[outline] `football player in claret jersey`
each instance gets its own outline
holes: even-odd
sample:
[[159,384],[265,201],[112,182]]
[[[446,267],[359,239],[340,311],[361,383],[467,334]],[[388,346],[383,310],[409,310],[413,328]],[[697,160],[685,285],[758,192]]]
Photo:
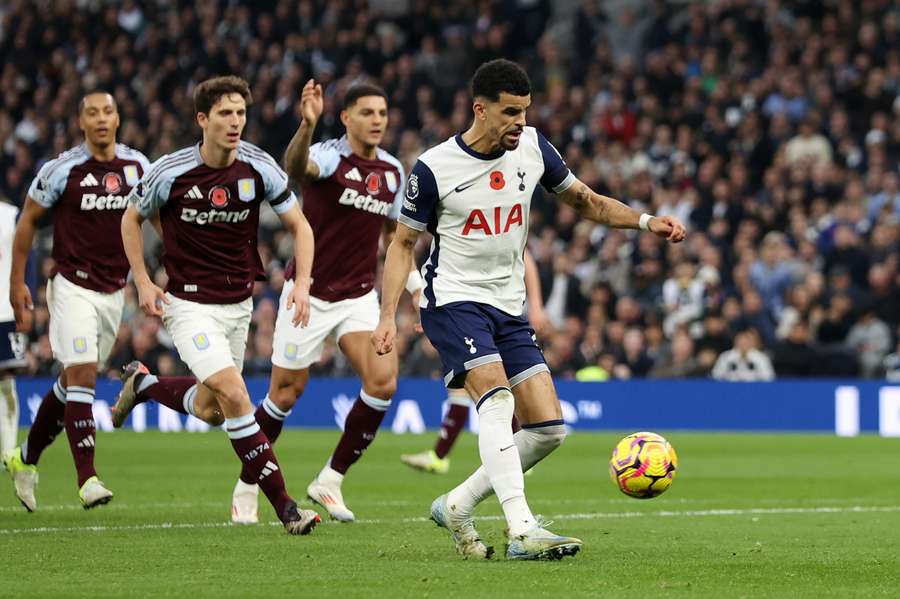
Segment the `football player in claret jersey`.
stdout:
[[[313,229],[316,244],[311,281],[289,264],[276,322],[269,393],[257,412],[257,419],[271,440],[278,436],[284,421],[308,382],[310,366],[320,359],[326,338],[333,333],[340,348],[362,380],[362,388],[345,421],[344,430],[329,460],[306,490],[312,500],[326,509],[332,518],[345,522],[354,521],[354,513],[345,506],[340,487],[348,468],[358,460],[374,438],[396,388],[398,361],[396,356],[378,356],[368,340],[378,321],[379,310],[375,282],[380,237],[392,234],[402,201],[404,174],[399,160],[378,147],[388,125],[386,93],[373,85],[356,85],[346,91],[340,116],[347,135],[310,146],[314,128],[323,108],[321,87],[310,80],[301,92],[301,107],[303,119],[285,154],[285,166],[291,177],[302,184],[303,209]],[[256,486],[245,470],[236,485],[231,502],[235,522],[256,522]],[[300,329],[290,326],[290,293],[297,284],[310,288],[310,327]],[[408,261],[406,284],[411,293],[421,288],[421,278]]]
[[[312,255],[312,233],[288,184],[288,177],[266,152],[241,139],[251,95],[246,81],[229,75],[204,81],[195,88],[194,101],[197,121],[203,132],[202,142],[158,159],[132,193],[121,226],[125,249],[133,271],[141,307],[148,315],[161,317],[179,353],[196,377],[155,377],[137,362],[127,367],[123,387],[113,411],[114,425],[120,426],[137,402],[151,399],[183,413],[191,414],[217,425],[224,421],[229,439],[244,468],[262,488],[289,534],[307,534],[320,519],[314,510],[299,510],[295,501],[288,495],[281,469],[269,441],[254,418],[253,408],[241,372],[252,310],[252,286],[264,273],[256,243],[261,202],[268,202],[293,237],[298,271],[308,278]],[[144,261],[141,222],[159,214],[164,246],[164,265],[169,279],[166,293],[150,280]],[[286,299],[293,326],[308,324],[309,302],[307,288],[297,285]]]
[[[472,517],[477,504],[496,493],[508,524],[507,559],[551,559],[575,554],[583,544],[579,539],[552,534],[531,512],[525,497],[523,473],[561,444],[566,433],[552,378],[522,312],[524,301],[523,264],[531,197],[538,183],[576,208],[583,217],[611,227],[646,230],[677,243],[684,238],[684,226],[675,218],[640,214],[618,201],[594,193],[571,173],[554,147],[536,129],[526,126],[525,113],[531,101],[531,85],[525,72],[517,64],[501,59],[482,64],[472,79],[474,121],[470,128],[422,154],[410,174],[397,231],[387,254],[384,272],[381,320],[371,340],[380,354],[392,351],[396,334],[395,311],[418,233],[427,229],[433,234],[432,252],[424,267],[426,285],[421,304],[421,319],[425,333],[440,353],[448,387],[464,386],[477,401],[480,425],[479,448],[482,466],[460,485],[432,502],[431,518],[449,531],[462,556],[489,557],[493,551],[479,537]],[[523,429],[512,435],[509,424],[514,411]]]
[[31,327],[33,305],[30,291],[24,281],[25,268],[38,222],[47,211],[52,211],[54,272],[47,285],[47,300],[50,313],[50,341],[54,356],[63,365],[62,374],[42,401],[26,442],[5,459],[14,480],[16,495],[30,512],[36,508],[37,459],[64,427],[75,463],[80,500],[85,509],[109,502],[113,495],[98,478],[94,468],[95,426],[92,410],[97,371],[106,362],[116,339],[124,306],[124,288],[129,267],[118,230],[129,192],[139,181],[150,164],[142,153],[115,142],[120,121],[115,101],[109,93],[99,91],[86,94],[79,104],[79,123],[86,141],[43,165],[30,188],[15,232],[10,279],[10,298],[19,330],[26,331]]

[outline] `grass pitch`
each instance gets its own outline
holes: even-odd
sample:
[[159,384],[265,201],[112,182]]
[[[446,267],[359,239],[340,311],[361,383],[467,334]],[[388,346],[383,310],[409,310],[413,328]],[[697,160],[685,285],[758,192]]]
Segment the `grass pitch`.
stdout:
[[[607,474],[607,457],[622,434],[575,434],[525,481],[531,507],[555,522],[549,528],[585,540],[581,554],[558,562],[506,562],[503,556],[503,519],[495,499],[479,508],[478,530],[499,552],[492,561],[463,561],[456,555],[448,535],[426,519],[431,500],[460,481],[477,465],[476,438],[465,434],[452,455],[451,474],[441,476],[413,472],[399,462],[399,454],[429,448],[435,437],[381,434],[344,482],[345,499],[360,521],[354,524],[323,523],[308,537],[291,537],[274,525],[230,526],[230,496],[239,466],[224,434],[118,432],[99,435],[97,466],[102,478],[116,494],[113,503],[85,513],[78,504],[71,457],[64,439],[59,439],[41,458],[38,513],[26,514],[14,497],[9,479],[0,482],[0,596],[191,597],[337,596],[342,597],[665,597],[867,597],[900,595],[900,440],[869,437],[847,439],[828,436],[689,434],[661,431],[677,449],[680,469],[672,488],[660,498],[643,501],[627,498],[614,487]],[[288,430],[275,445],[291,492],[297,499],[331,452],[338,435],[334,431]],[[274,513],[261,495],[261,520],[275,522]]]

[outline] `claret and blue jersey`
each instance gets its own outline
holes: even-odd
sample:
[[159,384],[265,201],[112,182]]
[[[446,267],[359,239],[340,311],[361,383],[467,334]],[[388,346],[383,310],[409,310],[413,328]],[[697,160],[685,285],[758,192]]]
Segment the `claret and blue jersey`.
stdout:
[[547,368],[523,311],[525,302],[524,255],[527,238],[531,198],[538,183],[553,194],[565,191],[576,181],[557,150],[535,128],[525,127],[519,145],[515,150],[484,154],[467,146],[459,134],[422,154],[410,174],[399,222],[418,231],[429,231],[433,236],[431,251],[422,271],[427,285],[421,301],[423,328],[440,354],[444,365],[445,381],[449,386],[459,386],[461,373],[483,364],[502,360],[508,377],[513,385]]

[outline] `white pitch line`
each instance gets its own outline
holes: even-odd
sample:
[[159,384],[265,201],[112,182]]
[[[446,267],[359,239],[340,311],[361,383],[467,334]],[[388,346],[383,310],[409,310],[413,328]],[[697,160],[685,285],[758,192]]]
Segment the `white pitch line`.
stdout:
[[[634,511],[626,512],[597,512],[558,514],[548,517],[555,520],[579,520],[616,519],[650,517],[689,517],[782,515],[813,514],[899,513],[900,506],[848,506],[843,507],[791,508],[760,508],[738,509]],[[164,522],[135,525],[109,526],[103,525],[60,527],[44,527],[9,529],[0,529],[0,535],[10,535],[73,532],[110,532],[134,530],[206,529],[235,527],[229,522],[181,523]],[[357,520],[357,524],[394,524],[427,522],[429,518],[421,517],[394,519]],[[478,518],[481,520],[496,521],[503,520],[503,516],[493,515]],[[281,526],[279,522],[268,522],[269,526]]]
[[[201,507],[222,508],[222,502],[165,502],[143,503],[125,503],[115,501],[102,508],[103,512],[115,510],[166,509],[187,509]],[[533,502],[539,506],[566,506],[589,505],[594,506],[598,504],[613,505],[634,505],[635,499],[623,497],[603,500],[585,498],[579,499],[543,499]],[[356,506],[399,507],[427,508],[427,504],[420,500],[357,500],[352,503]],[[38,512],[55,511],[83,511],[82,505],[74,502],[67,504],[49,505],[39,504]],[[667,498],[666,503],[684,506],[717,503],[716,499],[684,498]],[[865,501],[865,497],[846,497],[844,498],[809,498],[806,503],[823,504],[830,504],[842,502],[856,502]],[[24,513],[24,507],[18,506],[0,506],[0,513]],[[780,499],[762,499],[758,501],[763,504],[776,505],[785,503]],[[230,509],[230,504],[225,502],[225,510]]]

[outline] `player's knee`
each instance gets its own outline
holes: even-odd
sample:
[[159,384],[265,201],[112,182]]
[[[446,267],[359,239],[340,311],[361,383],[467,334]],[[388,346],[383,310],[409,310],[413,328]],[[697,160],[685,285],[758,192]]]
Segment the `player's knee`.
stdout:
[[282,381],[277,384],[273,385],[269,392],[269,398],[279,409],[286,411],[291,410],[299,398],[304,392],[307,381],[306,377],[295,377],[288,380]]
[[218,405],[210,405],[197,410],[196,416],[211,426],[217,427],[222,425],[225,419],[224,415]]
[[376,378],[369,382],[364,386],[364,390],[370,395],[385,401],[389,401],[396,393],[397,383],[396,377],[385,377],[383,378]]
[[81,364],[70,366],[65,369],[65,385],[92,388],[96,387],[96,373],[97,366],[95,362],[88,364]]
[[562,425],[555,425],[551,426],[526,429],[535,441],[541,448],[544,452],[548,453],[553,451],[562,445],[567,436],[566,426]]
[[248,393],[244,388],[235,386],[222,389],[217,392],[217,398],[220,405],[228,411],[234,412],[239,410],[242,406],[250,404],[250,399]]

